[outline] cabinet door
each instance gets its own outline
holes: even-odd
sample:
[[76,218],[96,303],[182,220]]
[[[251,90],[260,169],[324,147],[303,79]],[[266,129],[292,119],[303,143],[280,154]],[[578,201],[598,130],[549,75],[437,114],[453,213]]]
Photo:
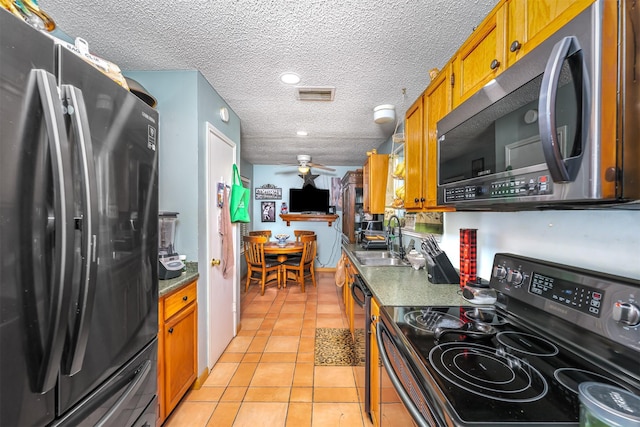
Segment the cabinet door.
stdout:
[[370,391],[371,415],[374,426],[380,426],[380,395],[381,391],[380,376],[380,366],[379,353],[377,343],[377,336],[376,329],[379,313],[379,306],[374,298],[371,301],[371,314],[372,318],[371,327],[371,333],[370,352],[371,360],[370,383]]
[[504,69],[503,59],[504,55],[504,15],[503,8],[499,8],[491,13],[481,24],[474,33],[460,49],[454,60],[454,85],[453,102],[455,107],[472,95]]
[[197,305],[193,303],[185,308],[166,322],[164,329],[164,351],[165,385],[164,389],[165,397],[165,414],[169,414],[177,404],[195,380],[197,373]]
[[591,4],[595,0],[508,0],[505,5],[506,31],[506,65],[510,66],[529,52],[570,20],[576,16]]
[[363,167],[363,211],[369,213],[371,212],[370,199],[370,195],[371,191],[370,187],[371,165],[370,156],[368,156]]
[[449,65],[443,69],[443,70],[430,85],[425,94],[424,99],[424,115],[426,146],[426,158],[423,176],[423,185],[425,197],[424,207],[428,209],[437,208],[440,210],[450,210],[450,207],[437,207],[438,175],[438,147],[437,122],[445,116],[451,109],[451,91]]
[[424,157],[424,148],[423,97],[421,96],[416,101],[407,111],[405,118],[405,191],[404,207],[408,210],[418,210],[422,208],[425,200],[423,191]]
[[354,223],[355,219],[354,202],[355,197],[353,196],[351,187],[348,183],[342,187],[342,225],[343,241],[346,243],[354,243]]
[[363,169],[363,183],[364,211],[373,214],[383,214],[385,207],[385,201],[388,171],[388,162],[389,158],[388,154],[369,153]]

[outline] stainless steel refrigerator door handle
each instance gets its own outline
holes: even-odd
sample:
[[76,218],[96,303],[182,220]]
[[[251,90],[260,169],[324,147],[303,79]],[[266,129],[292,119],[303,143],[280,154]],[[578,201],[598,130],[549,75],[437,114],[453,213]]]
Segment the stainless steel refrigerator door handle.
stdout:
[[69,375],[77,373],[82,367],[87,344],[94,303],[97,274],[96,246],[97,242],[97,186],[94,174],[95,170],[90,129],[82,91],[72,85],[61,85],[61,94],[63,103],[66,107],[66,113],[71,123],[71,131],[75,138],[79,161],[82,191],[81,248],[80,286],[75,308],[76,315],[73,324],[69,326],[71,343],[63,368],[63,373]]
[[[581,51],[577,40],[574,36],[565,37],[554,46],[544,72],[539,97],[539,132],[544,155],[549,171],[554,182],[569,182],[575,179],[579,163],[564,159],[558,141],[555,111],[556,98],[564,60],[568,57]],[[580,96],[583,88],[589,87],[583,83],[583,87],[577,88],[582,105],[578,106],[583,110],[578,119],[579,121],[588,109],[588,96],[584,99]],[[583,145],[586,138],[581,137],[581,120],[576,128],[576,138],[581,138]],[[582,80],[586,80],[587,74],[583,72]]]
[[403,403],[411,415],[413,419],[419,427],[427,427],[430,425],[428,422],[419,411],[404,388],[400,380],[393,369],[385,348],[382,342],[383,338],[383,334],[388,334],[384,326],[381,321],[377,321],[376,328],[377,335],[376,340],[380,358],[384,368],[387,372],[390,380]]
[[146,360],[137,371],[131,382],[126,389],[114,404],[96,423],[94,427],[102,427],[109,425],[111,418],[115,415],[120,415],[121,411],[130,400],[135,397],[138,390],[151,371],[151,360]]
[[73,258],[73,217],[72,213],[73,199],[70,182],[71,163],[61,104],[57,89],[55,76],[41,69],[35,69],[30,72],[36,85],[44,115],[44,120],[50,149],[51,167],[55,189],[54,193],[55,231],[55,263],[52,269],[53,282],[50,290],[49,315],[46,321],[47,329],[39,372],[36,386],[39,392],[47,392],[55,386],[62,356],[68,317],[68,309],[70,289],[67,285],[71,278]]

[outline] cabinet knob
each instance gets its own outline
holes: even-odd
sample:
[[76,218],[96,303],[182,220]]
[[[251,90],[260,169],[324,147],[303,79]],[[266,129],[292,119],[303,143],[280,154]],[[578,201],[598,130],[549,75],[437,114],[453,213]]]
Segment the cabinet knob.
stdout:
[[174,329],[172,326],[171,329],[170,327],[168,331],[171,335],[173,333]]
[[215,266],[220,265],[221,261],[218,259],[212,259],[211,262],[211,266]]
[[419,198],[416,197],[414,200],[415,203],[419,203],[420,202]]
[[425,198],[424,197],[419,200],[424,203],[425,202]]
[[492,59],[490,66],[491,70],[495,70],[500,66],[500,62],[496,59],[494,59],[493,61]]
[[514,40],[511,44],[510,46],[510,50],[511,52],[515,52],[519,51],[522,45],[521,44],[518,40]]
[[188,296],[184,295],[186,296],[183,296],[182,300],[185,301],[189,300],[188,299]]

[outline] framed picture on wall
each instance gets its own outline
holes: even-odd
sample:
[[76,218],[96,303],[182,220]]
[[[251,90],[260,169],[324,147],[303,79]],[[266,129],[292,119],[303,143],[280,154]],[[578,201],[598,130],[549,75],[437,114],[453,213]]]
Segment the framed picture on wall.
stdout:
[[275,222],[275,215],[276,209],[275,211],[276,206],[274,201],[262,201],[261,204],[261,222]]

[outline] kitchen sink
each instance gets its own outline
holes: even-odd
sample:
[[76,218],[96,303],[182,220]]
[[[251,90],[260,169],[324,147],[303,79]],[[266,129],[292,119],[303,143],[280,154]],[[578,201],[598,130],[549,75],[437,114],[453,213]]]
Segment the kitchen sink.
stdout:
[[410,263],[397,257],[398,256],[387,251],[353,251],[354,255],[362,266],[410,266]]

